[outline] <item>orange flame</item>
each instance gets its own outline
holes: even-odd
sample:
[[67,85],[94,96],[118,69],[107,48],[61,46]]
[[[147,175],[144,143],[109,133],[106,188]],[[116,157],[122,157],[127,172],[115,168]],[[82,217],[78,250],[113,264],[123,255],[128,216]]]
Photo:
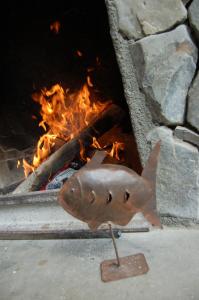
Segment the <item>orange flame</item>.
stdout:
[[64,141],[68,141],[77,135],[81,130],[87,126],[96,115],[104,110],[108,103],[102,103],[98,101],[92,102],[89,89],[87,83],[78,91],[74,93],[70,93],[68,88],[66,91],[61,85],[57,84],[53,86],[49,90],[45,88],[39,93],[33,95],[33,99],[41,105],[40,113],[42,117],[42,121],[38,125],[43,128],[46,133],[40,137],[36,148],[36,152],[33,159],[32,164],[30,164],[24,160],[23,161],[24,172],[26,176],[31,172],[32,172],[52,153],[52,149],[55,144],[56,137],[63,139]]
[[60,30],[61,25],[59,21],[55,21],[50,25],[50,29],[53,33],[58,34]]
[[17,168],[19,168],[21,164],[20,160],[18,160],[17,163]]
[[[124,150],[125,148],[125,144],[123,143],[117,142],[117,141],[113,143],[110,152],[107,151],[107,152],[111,157],[115,157],[118,161],[119,159],[120,161],[119,152]],[[92,146],[93,147],[100,150],[104,149],[108,146],[101,147],[101,146],[95,137],[93,137],[93,141]]]
[[93,137],[93,141],[92,146],[97,149],[103,149],[100,145],[96,138],[97,137]]
[[30,174],[29,173],[34,171],[34,167],[29,164],[28,163],[24,158],[23,161],[23,165],[25,177],[26,177]]
[[87,162],[90,161],[90,158],[86,156],[85,149],[85,148],[81,140],[79,140],[80,148],[80,157],[82,160]]
[[110,152],[109,151],[109,155],[112,157],[114,157],[118,160],[120,160],[119,153],[120,150],[124,150],[124,143],[114,142],[112,146],[112,148]]

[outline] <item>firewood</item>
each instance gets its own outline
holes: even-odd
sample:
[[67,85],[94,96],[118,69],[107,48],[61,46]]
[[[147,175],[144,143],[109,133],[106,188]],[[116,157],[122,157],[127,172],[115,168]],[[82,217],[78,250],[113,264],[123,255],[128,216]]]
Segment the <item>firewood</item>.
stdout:
[[42,185],[48,181],[49,177],[55,173],[66,164],[71,162],[80,151],[80,142],[84,147],[88,147],[93,141],[93,136],[98,137],[115,125],[121,123],[125,115],[123,110],[119,107],[113,104],[111,104],[101,113],[97,116],[90,125],[81,131],[78,135],[62,146],[55,152],[46,160],[32,173],[14,190],[13,194],[22,193],[39,190]]

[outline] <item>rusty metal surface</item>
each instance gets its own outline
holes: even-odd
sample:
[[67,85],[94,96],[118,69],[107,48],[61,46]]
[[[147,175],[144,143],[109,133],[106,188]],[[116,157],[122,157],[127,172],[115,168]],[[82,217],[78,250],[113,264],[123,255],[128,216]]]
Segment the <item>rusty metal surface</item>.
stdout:
[[148,272],[149,268],[144,255],[142,253],[138,253],[140,254],[137,254],[120,258],[120,266],[118,266],[117,261],[116,259],[108,260],[103,261],[100,266],[101,266],[101,280],[105,282],[114,281],[130,277],[132,277],[144,274]]
[[106,155],[104,152],[97,152],[91,161],[83,168],[72,176],[64,185],[59,194],[58,199],[61,206],[69,213],[75,217],[87,223],[89,227],[93,230],[97,229],[100,224],[110,221],[121,226],[127,225],[134,215],[139,212],[142,212],[146,219],[153,225],[161,227],[160,221],[156,211],[155,185],[156,179],[156,171],[160,149],[160,142],[158,142],[151,153],[151,154],[141,176],[129,168],[120,165],[104,164],[100,164]]

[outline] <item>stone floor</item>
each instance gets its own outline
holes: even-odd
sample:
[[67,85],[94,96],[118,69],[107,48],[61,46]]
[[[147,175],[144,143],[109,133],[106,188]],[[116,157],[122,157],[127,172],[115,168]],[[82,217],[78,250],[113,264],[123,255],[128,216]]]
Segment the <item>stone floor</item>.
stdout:
[[114,258],[114,252],[111,240],[107,239],[83,240],[61,240],[19,241],[0,241],[0,300],[63,300],[77,300],[81,299],[90,300],[106,299],[123,300],[129,299],[138,300],[171,300],[199,300],[199,229],[179,229],[164,228],[164,230],[157,230],[146,233],[123,234],[117,242],[121,256],[144,252],[150,269],[148,273],[144,275],[136,277],[108,283],[101,282],[99,265],[101,261],[105,259]]

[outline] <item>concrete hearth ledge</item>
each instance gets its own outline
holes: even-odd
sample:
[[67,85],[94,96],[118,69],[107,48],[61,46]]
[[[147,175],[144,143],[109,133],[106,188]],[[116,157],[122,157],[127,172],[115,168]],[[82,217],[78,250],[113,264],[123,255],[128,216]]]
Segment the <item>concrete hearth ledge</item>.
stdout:
[[140,276],[110,283],[105,283],[101,282],[99,264],[105,259],[114,258],[114,251],[112,245],[112,241],[108,239],[76,240],[27,241],[0,241],[0,300],[33,300],[38,299],[47,300],[91,300],[105,299],[124,300],[152,300],[156,299],[161,300],[198,300],[199,290],[198,277],[199,279],[199,257],[198,253],[199,245],[199,229],[177,229],[165,228],[162,230],[157,230],[146,233],[123,234],[121,238],[117,241],[120,254],[123,256],[139,253],[144,253],[150,269],[147,274]]
[[[88,230],[87,224],[73,217],[69,214],[58,204],[57,197],[58,190],[52,190],[50,191],[26,193],[28,194],[6,195],[0,197],[0,239],[7,238],[23,238],[27,239],[27,237],[31,239],[33,235],[38,238],[43,238],[44,235],[56,236],[56,239],[63,231],[70,233],[74,230]],[[150,225],[140,212],[128,223],[128,225],[124,227],[113,225],[114,229],[122,230],[143,229],[147,229]],[[107,224],[103,224],[99,227],[102,229],[107,229]]]

